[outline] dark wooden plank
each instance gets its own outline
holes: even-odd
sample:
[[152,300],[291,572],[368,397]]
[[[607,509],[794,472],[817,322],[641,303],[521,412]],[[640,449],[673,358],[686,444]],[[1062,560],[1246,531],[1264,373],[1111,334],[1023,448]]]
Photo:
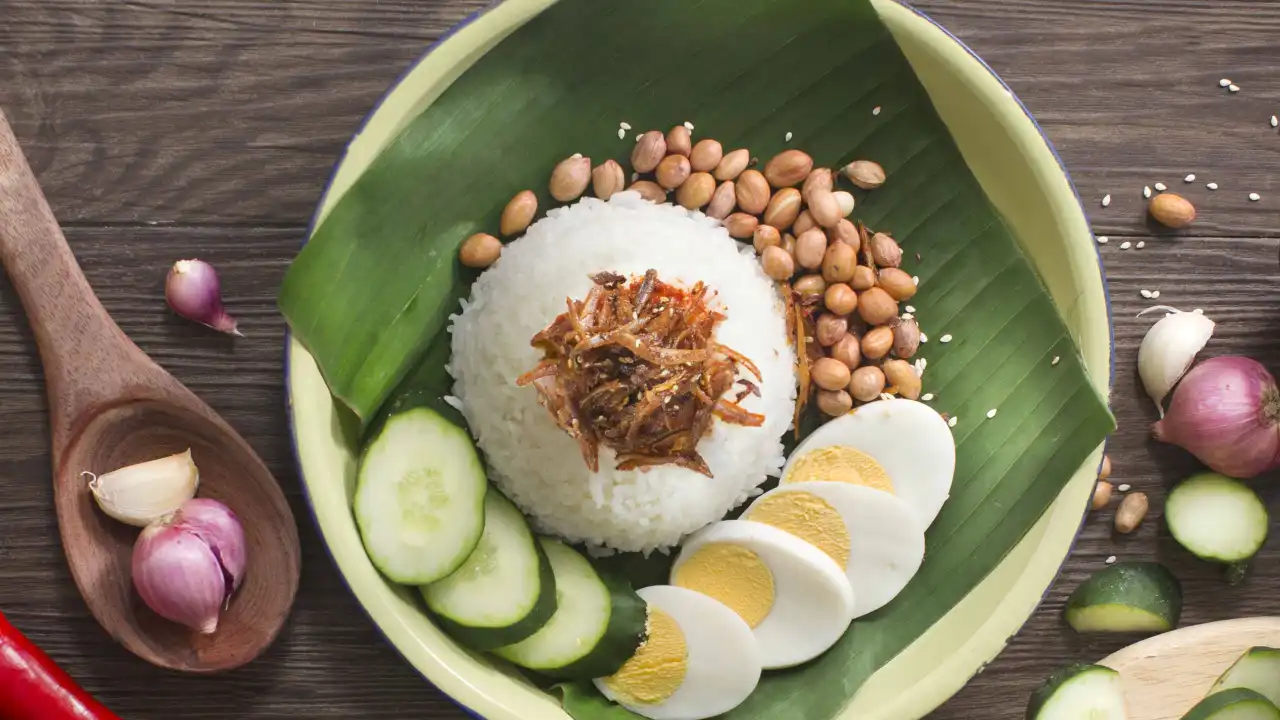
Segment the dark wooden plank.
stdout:
[[[479,0],[391,0],[380,3],[222,0],[192,7],[172,1],[117,3],[78,0],[2,0],[6,21],[0,29],[0,103],[7,107],[56,208],[68,222],[140,222],[304,225],[340,147],[387,86],[448,26],[484,4]],[[1037,116],[1067,162],[1101,231],[1114,233],[1141,229],[1141,187],[1161,180],[1173,187],[1190,171],[1201,179],[1190,191],[1201,207],[1200,235],[1271,236],[1280,188],[1272,170],[1280,159],[1280,136],[1265,123],[1280,107],[1279,48],[1272,38],[1280,24],[1280,5],[1269,2],[1096,2],[1064,6],[1051,0],[932,0],[918,3],[971,45],[1004,77]],[[1216,84],[1225,75],[1245,88],[1232,96]],[[1107,192],[1116,200],[1106,211],[1096,203]],[[1202,183],[1214,180],[1222,187],[1210,198]],[[1245,199],[1253,190],[1265,196],[1260,204]]]

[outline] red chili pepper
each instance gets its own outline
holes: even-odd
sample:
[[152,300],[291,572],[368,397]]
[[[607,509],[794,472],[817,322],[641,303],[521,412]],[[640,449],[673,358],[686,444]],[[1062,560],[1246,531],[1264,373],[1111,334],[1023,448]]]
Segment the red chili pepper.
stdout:
[[0,720],[120,720],[117,716],[79,687],[74,680],[0,614]]

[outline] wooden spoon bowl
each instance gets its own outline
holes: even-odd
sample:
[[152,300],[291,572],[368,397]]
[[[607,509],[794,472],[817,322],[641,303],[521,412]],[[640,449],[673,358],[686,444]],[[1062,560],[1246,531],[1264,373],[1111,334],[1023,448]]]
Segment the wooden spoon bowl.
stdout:
[[[54,493],[61,538],[73,577],[92,614],[117,641],[145,660],[162,667],[191,672],[213,672],[234,668],[253,660],[276,638],[290,611],[300,578],[300,552],[296,523],[278,484],[252,448],[216,413],[133,344],[107,315],[81,272],[4,116],[0,111],[0,256],[30,320],[45,370],[51,418]],[[102,474],[132,464],[181,452],[189,448],[200,474],[199,496],[220,500],[239,516],[246,533],[248,563],[244,581],[221,616],[217,631],[207,636],[161,618],[145,606],[133,588],[129,566],[139,530],[111,519],[97,507],[82,473]]]

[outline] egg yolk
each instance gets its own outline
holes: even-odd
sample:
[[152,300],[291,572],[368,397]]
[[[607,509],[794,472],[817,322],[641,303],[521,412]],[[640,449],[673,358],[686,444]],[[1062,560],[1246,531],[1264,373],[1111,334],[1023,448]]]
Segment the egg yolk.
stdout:
[[726,605],[736,613],[752,628],[757,627],[771,612],[775,599],[774,577],[766,563],[754,552],[738,545],[727,543],[711,543],[702,547],[676,570],[672,584],[702,593]]
[[886,471],[874,458],[852,447],[831,446],[806,453],[796,461],[784,479],[785,484],[810,481],[833,481],[865,486],[893,494],[893,485]]
[[819,548],[830,557],[842,568],[846,567],[850,557],[851,545],[847,527],[839,512],[824,499],[809,492],[797,491],[776,493],[764,498],[754,505],[745,519],[773,526],[800,538]]
[[604,681],[620,700],[631,705],[651,705],[663,702],[670,698],[683,684],[687,669],[688,650],[685,636],[679,625],[670,615],[650,606],[647,619],[645,639],[632,657],[613,675]]

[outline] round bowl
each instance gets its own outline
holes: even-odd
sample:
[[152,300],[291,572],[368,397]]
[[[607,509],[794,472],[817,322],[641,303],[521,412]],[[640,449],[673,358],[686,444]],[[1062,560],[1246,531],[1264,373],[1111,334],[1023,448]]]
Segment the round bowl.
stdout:
[[[1013,94],[976,55],[926,16],[890,0],[874,0],[874,5],[904,51],[987,195],[1003,216],[1045,284],[1080,349],[1092,383],[1103,397],[1109,396],[1113,364],[1111,326],[1104,278],[1095,244],[1078,197],[1048,140]],[[297,459],[320,532],[347,583],[382,633],[415,668],[468,711],[487,720],[568,720],[558,703],[516,674],[462,648],[429,621],[413,592],[385,581],[366,556],[350,509],[356,470],[356,445],[312,357],[291,337],[286,348],[287,390]],[[1103,450],[1101,445],[1077,472],[1042,518],[999,566],[958,605],[863,685],[838,717],[843,719],[892,720],[922,717],[946,701],[998,653],[1034,611],[1073,546],[1092,492]],[[436,45],[401,78],[370,116],[341,159],[313,221],[313,228],[391,140],[475,60],[555,0],[510,0],[469,18]]]

